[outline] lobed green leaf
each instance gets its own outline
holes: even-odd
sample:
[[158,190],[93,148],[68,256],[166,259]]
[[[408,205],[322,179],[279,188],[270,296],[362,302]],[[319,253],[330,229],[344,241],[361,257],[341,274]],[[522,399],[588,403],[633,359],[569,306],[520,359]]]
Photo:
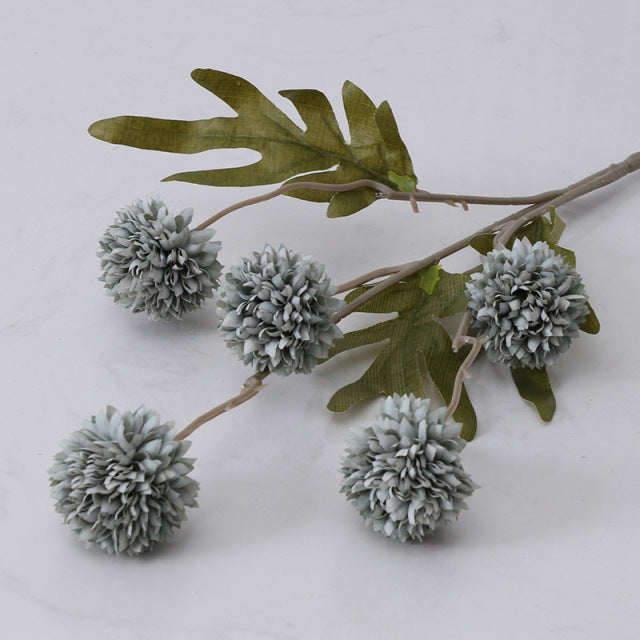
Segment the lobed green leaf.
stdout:
[[[469,276],[448,273],[438,266],[428,268],[410,278],[391,287],[363,305],[359,311],[371,313],[397,313],[396,317],[360,330],[348,333],[334,344],[328,358],[358,347],[382,342],[386,343],[360,378],[338,390],[329,401],[328,408],[333,411],[343,411],[366,398],[390,395],[394,393],[424,396],[422,367],[426,367],[426,371],[446,403],[450,402],[456,374],[465,356],[452,350],[451,338],[437,319],[460,312],[466,308],[464,285]],[[463,424],[462,437],[469,440],[474,437],[477,424],[476,415],[467,393],[464,389],[461,399],[453,418]],[[369,288],[360,287],[347,295],[346,300],[353,300]]]
[[[351,141],[346,142],[329,101],[317,90],[284,90],[279,93],[294,105],[305,125],[304,131],[254,86],[238,76],[210,69],[195,69],[191,78],[231,107],[238,116],[188,121],[131,116],[121,116],[98,121],[90,126],[89,133],[100,140],[138,148],[188,154],[214,149],[248,148],[260,152],[261,160],[246,166],[184,172],[171,175],[164,179],[213,186],[249,186],[294,181],[345,183],[360,179],[372,179],[395,189],[414,191],[417,181],[407,149],[400,137],[395,119],[387,101],[377,107],[364,92],[351,82],[345,82],[342,93]],[[327,215],[334,218],[349,215],[366,207],[378,198],[374,189],[364,188],[353,191],[334,194],[307,189],[288,192],[289,196],[317,202],[329,202]]]

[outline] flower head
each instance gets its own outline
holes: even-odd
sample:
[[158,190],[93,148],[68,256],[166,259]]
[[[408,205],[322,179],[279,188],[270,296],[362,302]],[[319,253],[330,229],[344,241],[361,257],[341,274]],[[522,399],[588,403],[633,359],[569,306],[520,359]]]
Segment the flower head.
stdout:
[[160,199],[151,199],[147,202],[139,200],[118,212],[116,220],[106,231],[100,241],[102,250],[98,252],[103,274],[100,279],[115,302],[135,312],[145,312],[155,319],[181,318],[186,312],[200,307],[212,294],[222,270],[217,258],[222,243],[210,241],[214,233],[210,230],[192,231],[189,227],[193,213],[193,209],[186,209],[177,215],[170,214],[165,204]]
[[420,541],[441,525],[445,525],[458,517],[460,510],[466,508],[464,498],[470,495],[476,486],[460,464],[460,452],[466,444],[459,436],[461,424],[445,420],[446,408],[429,411],[431,401],[408,395],[395,395],[386,399],[381,412],[372,426],[355,431],[342,466],[344,478],[341,490],[365,519],[367,525],[387,536],[405,541]]
[[71,434],[56,457],[49,474],[57,510],[85,543],[97,545],[109,553],[137,555],[170,537],[186,517],[184,508],[196,506],[198,483],[187,476],[193,467],[193,459],[183,457],[191,443],[173,440],[171,423],[161,423],[159,415],[143,406],[132,412],[120,413],[112,407],[85,421],[83,428]]
[[484,258],[482,272],[472,274],[471,281],[467,283],[467,294],[474,319],[473,326],[479,329],[479,337],[488,337],[485,347],[490,360],[514,367],[540,368],[555,361],[558,355],[568,348],[573,338],[577,336],[579,327],[588,313],[587,300],[580,275],[544,242],[538,241],[532,246],[528,238],[514,240],[512,249],[495,249]]
[[271,371],[283,376],[292,373],[308,373],[315,365],[317,360],[325,357],[334,339],[342,334],[331,318],[341,301],[331,296],[335,291],[322,265],[282,246],[277,250],[268,245],[261,253],[256,252],[232,267],[221,287],[219,305],[222,315],[220,329],[229,347],[247,364],[259,371]]

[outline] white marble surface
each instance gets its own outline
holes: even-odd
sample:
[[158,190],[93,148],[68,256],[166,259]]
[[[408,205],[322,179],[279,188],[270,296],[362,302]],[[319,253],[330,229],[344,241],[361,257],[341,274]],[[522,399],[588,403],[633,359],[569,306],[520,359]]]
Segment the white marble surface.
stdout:
[[[228,354],[216,335],[213,304],[178,325],[154,324],[126,313],[105,296],[97,279],[96,239],[119,207],[145,194],[161,193],[173,207],[194,206],[198,220],[255,190],[216,189],[158,181],[171,173],[253,158],[247,151],[183,157],[105,145],[85,133],[92,120],[125,113],[190,119],[229,114],[225,107],[189,79],[191,68],[212,67],[243,75],[292,113],[279,88],[318,88],[339,106],[341,83],[350,78],[377,101],[390,100],[424,189],[517,195],[563,186],[640,149],[640,9],[636,1],[403,1],[141,2],[36,2],[4,2],[0,44],[2,84],[0,111],[3,212],[0,251],[3,278],[0,335],[3,416],[0,453],[0,616],[3,638],[246,640],[437,638],[636,638],[638,633],[640,462],[638,416],[638,261],[640,174],[565,207],[565,243],[573,248],[604,329],[598,337],[583,336],[552,372],[559,404],[555,421],[545,426],[517,396],[505,372],[480,362],[469,387],[480,418],[479,436],[465,451],[465,466],[481,486],[458,523],[424,545],[403,545],[372,534],[338,493],[338,466],[348,426],[370,420],[377,403],[334,416],[323,408],[334,389],[360,374],[367,361],[361,356],[344,357],[306,377],[273,381],[263,395],[194,434],[201,502],[173,542],[142,559],[114,558],[83,548],[62,524],[49,495],[47,470],[62,438],[107,403],[130,409],[144,402],[180,425],[236,391],[248,372]],[[283,242],[317,256],[339,282],[377,266],[420,257],[503,213],[475,207],[468,213],[442,206],[424,206],[417,216],[403,203],[380,203],[346,220],[327,220],[321,206],[284,198],[229,216],[216,227],[225,265],[268,242]],[[452,263],[470,267],[471,253]]]

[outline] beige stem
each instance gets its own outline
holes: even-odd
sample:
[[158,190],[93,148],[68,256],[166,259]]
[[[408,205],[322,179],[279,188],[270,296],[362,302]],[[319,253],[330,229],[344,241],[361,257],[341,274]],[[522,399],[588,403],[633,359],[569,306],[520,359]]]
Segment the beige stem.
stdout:
[[551,191],[529,196],[515,197],[498,197],[431,193],[426,191],[407,192],[397,191],[380,182],[367,179],[362,179],[353,182],[341,184],[325,183],[306,181],[288,183],[268,193],[241,201],[227,207],[197,226],[194,230],[202,230],[213,224],[228,214],[239,209],[259,203],[264,202],[291,191],[304,189],[336,193],[350,191],[361,188],[369,188],[375,190],[379,198],[394,200],[402,200],[409,201],[414,212],[418,212],[417,202],[437,202],[452,205],[460,204],[464,210],[468,210],[468,204],[491,205],[520,205],[544,202],[562,193],[562,190]]
[[227,411],[247,401],[259,393],[264,386],[263,382],[270,372],[257,372],[246,380],[240,393],[232,398],[208,411],[195,419],[174,437],[175,440],[181,440],[187,437],[192,433],[200,426]]
[[636,152],[618,164],[614,164],[568,187],[558,195],[540,204],[532,205],[482,228],[441,250],[421,260],[408,263],[400,270],[391,274],[384,280],[378,283],[344,306],[332,318],[337,322],[355,311],[381,292],[423,269],[468,246],[471,240],[477,236],[488,233],[500,232],[507,229],[511,235],[519,228],[534,219],[543,215],[552,207],[558,207],[590,192],[612,183],[628,174],[640,169],[640,152]]
[[467,356],[460,366],[456,375],[451,401],[446,412],[446,419],[450,418],[457,408],[459,403],[462,391],[464,379],[470,377],[470,367],[476,358],[482,346],[488,338],[486,337],[479,339],[473,337],[465,336],[460,340],[464,344],[472,344],[472,348]]

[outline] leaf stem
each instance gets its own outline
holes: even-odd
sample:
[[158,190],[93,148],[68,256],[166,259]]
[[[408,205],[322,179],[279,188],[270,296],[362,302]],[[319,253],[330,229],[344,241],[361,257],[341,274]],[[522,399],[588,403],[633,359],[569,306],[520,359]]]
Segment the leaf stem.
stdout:
[[354,279],[338,285],[336,289],[336,293],[343,293],[376,279],[394,274],[398,272],[409,265],[414,263],[415,261],[412,262],[393,266],[376,269]]
[[[543,215],[552,207],[559,207],[577,198],[614,182],[628,174],[640,169],[640,151],[629,156],[620,163],[614,164],[583,179],[569,186],[553,197],[541,203],[532,205],[516,212],[478,230],[456,242],[420,260],[407,263],[398,271],[394,271],[384,280],[376,284],[356,298],[342,307],[333,317],[335,323],[358,309],[386,289],[427,267],[432,265],[468,246],[474,237],[488,233],[497,233],[505,238],[509,237],[525,224]],[[365,275],[350,282],[362,282],[369,274]]]
[[380,182],[368,179],[362,179],[348,183],[339,184],[304,181],[287,183],[276,189],[267,193],[235,203],[215,214],[196,227],[195,230],[202,230],[213,224],[228,214],[239,209],[266,201],[294,190],[304,189],[335,193],[346,192],[361,188],[370,188],[375,190],[379,198],[384,199],[409,201],[414,212],[418,212],[417,202],[436,202],[449,204],[455,206],[459,204],[466,210],[468,204],[491,205],[517,205],[541,203],[561,194],[563,190],[550,191],[529,196],[513,197],[501,197],[447,194],[432,193],[422,190],[418,190],[414,192],[404,192],[395,190]]
[[467,333],[470,327],[472,320],[472,314],[470,309],[466,310],[461,320],[456,333],[452,341],[452,348],[455,354],[457,353],[461,347],[467,344],[466,338],[468,337]]
[[218,405],[195,419],[174,437],[175,440],[181,440],[187,437],[202,425],[235,407],[247,401],[259,393],[265,385],[262,384],[264,380],[269,374],[268,370],[264,372],[256,372],[245,381],[240,393],[225,402]]
[[471,374],[470,369],[484,343],[489,337],[478,339],[474,337],[464,336],[459,340],[464,344],[472,344],[472,348],[459,368],[455,378],[451,401],[448,406],[445,415],[446,419],[450,418],[457,408],[461,397],[464,379],[469,378]]

